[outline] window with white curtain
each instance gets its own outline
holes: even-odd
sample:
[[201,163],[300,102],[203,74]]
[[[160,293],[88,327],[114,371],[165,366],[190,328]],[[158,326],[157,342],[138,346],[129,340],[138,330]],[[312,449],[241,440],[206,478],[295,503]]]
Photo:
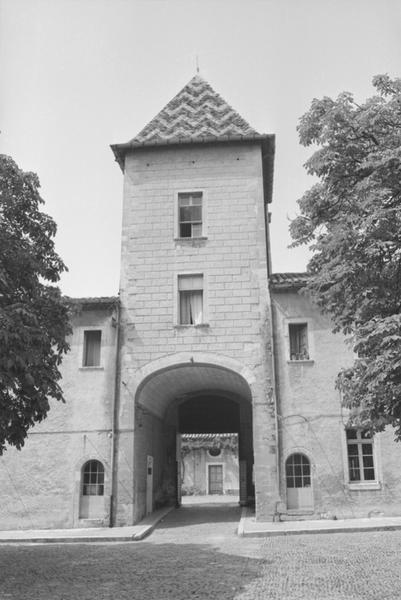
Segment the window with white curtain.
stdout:
[[203,321],[203,274],[193,274],[189,275],[178,275],[179,313],[179,324],[186,325],[200,325]]

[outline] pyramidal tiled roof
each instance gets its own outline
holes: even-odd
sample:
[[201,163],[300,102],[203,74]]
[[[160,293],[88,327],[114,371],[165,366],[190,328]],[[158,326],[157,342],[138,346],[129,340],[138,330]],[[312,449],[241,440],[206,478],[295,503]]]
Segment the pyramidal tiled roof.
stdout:
[[125,159],[128,153],[139,152],[153,146],[202,144],[239,143],[246,142],[260,145],[262,156],[264,191],[265,201],[271,203],[275,144],[275,134],[260,134],[255,130],[200,76],[196,75],[189,82],[149,123],[138,135],[126,143],[112,144],[111,148],[122,171],[125,171]]
[[182,140],[201,141],[209,138],[252,137],[260,135],[199,75],[195,75],[190,81],[150,122],[131,142],[141,144],[169,143]]

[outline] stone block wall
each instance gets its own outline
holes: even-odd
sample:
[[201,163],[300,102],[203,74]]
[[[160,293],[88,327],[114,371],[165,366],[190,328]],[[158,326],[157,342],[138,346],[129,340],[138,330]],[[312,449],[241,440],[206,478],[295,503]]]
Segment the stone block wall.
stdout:
[[[271,357],[265,216],[261,151],[259,144],[247,143],[203,145],[181,147],[145,148],[127,154],[125,164],[121,280],[122,325],[124,332],[121,355],[122,375],[120,422],[131,425],[137,431],[133,409],[134,400],[142,383],[140,372],[150,364],[167,357],[197,354],[233,359],[251,374],[253,382],[252,395],[257,424],[254,428],[256,465],[255,476],[260,500],[260,512],[272,515],[272,497],[276,498],[275,414],[272,402]],[[203,274],[204,323],[196,326],[181,326],[178,321],[178,274]],[[201,191],[203,195],[203,237],[198,239],[178,239],[177,193]],[[133,443],[138,455],[135,460],[144,467],[146,444]]]
[[[267,306],[265,230],[260,147],[243,144],[221,147],[149,150],[127,156],[124,197],[121,296],[126,320],[135,326],[128,334],[125,360],[127,369],[134,369],[170,353],[196,350],[204,352],[223,353],[251,365],[259,362],[262,354],[261,323]],[[204,273],[204,302],[206,327],[177,327],[177,276],[181,273]],[[176,204],[178,191],[202,190],[204,194],[206,229],[204,239],[176,239]]]

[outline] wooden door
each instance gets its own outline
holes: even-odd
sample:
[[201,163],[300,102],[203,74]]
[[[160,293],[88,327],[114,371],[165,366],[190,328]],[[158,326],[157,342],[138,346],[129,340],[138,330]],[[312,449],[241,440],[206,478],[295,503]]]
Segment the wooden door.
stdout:
[[313,495],[311,483],[311,477],[310,460],[303,454],[297,453],[291,455],[286,462],[287,503],[287,509],[292,510],[304,510],[308,511],[313,510]]
[[209,465],[209,472],[208,470],[209,478],[209,494],[223,494],[223,465]]

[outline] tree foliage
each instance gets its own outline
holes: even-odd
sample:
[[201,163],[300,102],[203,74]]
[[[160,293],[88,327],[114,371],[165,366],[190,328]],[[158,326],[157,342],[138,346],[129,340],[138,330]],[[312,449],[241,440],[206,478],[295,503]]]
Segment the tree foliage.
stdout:
[[294,245],[310,243],[314,252],[307,269],[311,275],[308,289],[321,309],[332,317],[336,330],[351,335],[357,357],[353,366],[339,373],[337,384],[342,391],[345,405],[355,409],[360,423],[368,424],[373,431],[381,431],[387,423],[396,427],[396,437],[401,440],[401,79],[391,79],[386,75],[379,75],[372,80],[377,94],[359,105],[350,93],[344,92],[334,100],[327,97],[312,102],[310,109],[301,119],[298,128],[301,144],[305,146],[316,144],[318,148],[305,164],[308,173],[320,179],[299,201],[300,215],[290,224]]
[[0,455],[4,450],[7,443],[21,449],[29,427],[45,418],[49,408],[49,398],[63,400],[62,391],[58,383],[60,376],[59,367],[64,353],[69,349],[65,338],[70,332],[68,308],[55,284],[66,267],[55,251],[53,238],[56,232],[56,225],[52,218],[40,211],[39,207],[43,202],[38,191],[40,186],[38,177],[33,173],[23,172],[10,157],[0,154]]

